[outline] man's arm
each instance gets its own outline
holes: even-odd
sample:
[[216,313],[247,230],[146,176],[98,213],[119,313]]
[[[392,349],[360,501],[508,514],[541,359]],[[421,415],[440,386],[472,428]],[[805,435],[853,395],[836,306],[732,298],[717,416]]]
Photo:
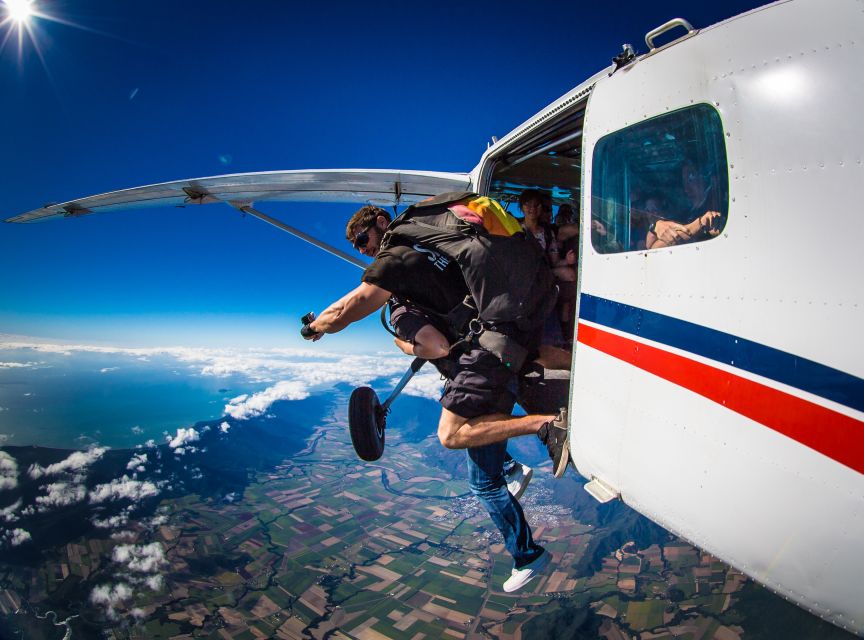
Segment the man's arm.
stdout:
[[308,325],[315,333],[307,339],[318,340],[326,333],[335,333],[342,330],[352,323],[362,319],[374,312],[387,302],[391,294],[380,287],[364,282],[323,311],[313,322]]
[[689,242],[696,238],[700,232],[709,237],[719,236],[719,230],[715,227],[718,219],[723,218],[721,213],[714,211],[708,211],[685,225],[662,219],[655,222],[655,232],[649,231],[646,237],[646,248],[661,248]]

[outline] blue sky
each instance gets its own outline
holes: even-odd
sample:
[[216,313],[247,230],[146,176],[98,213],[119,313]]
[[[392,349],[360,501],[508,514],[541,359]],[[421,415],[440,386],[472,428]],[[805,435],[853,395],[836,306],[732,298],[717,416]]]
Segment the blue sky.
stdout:
[[[470,171],[493,135],[501,136],[590,75],[606,66],[625,41],[644,51],[644,33],[672,17],[684,17],[700,28],[763,3],[751,0],[698,4],[682,0],[630,1],[593,6],[571,1],[435,3],[369,2],[294,3],[264,0],[238,4],[198,0],[140,3],[94,0],[36,1],[34,8],[63,22],[37,18],[33,25],[42,57],[26,37],[20,57],[14,35],[0,52],[0,118],[4,132],[0,153],[0,217],[5,218],[45,204],[155,182],[228,173],[285,169],[354,167]],[[0,333],[132,346],[300,346],[298,317],[307,311],[319,309],[358,283],[360,271],[254,219],[242,217],[225,205],[190,208],[142,210],[29,225],[0,225]],[[261,210],[338,244],[352,207],[301,203],[261,205]],[[327,338],[328,350],[388,350],[389,340],[373,318],[352,331]]]

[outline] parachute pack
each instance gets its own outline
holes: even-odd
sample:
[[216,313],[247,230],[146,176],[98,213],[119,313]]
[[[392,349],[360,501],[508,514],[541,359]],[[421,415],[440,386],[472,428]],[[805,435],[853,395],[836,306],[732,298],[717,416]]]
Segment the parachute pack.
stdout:
[[539,335],[546,317],[555,304],[556,292],[555,279],[538,244],[524,233],[519,222],[494,200],[467,191],[443,194],[411,206],[391,222],[382,240],[382,248],[398,244],[421,243],[443,253],[453,259],[460,267],[470,295],[462,311],[454,310],[446,317],[457,335],[476,339],[480,346],[492,352],[513,369],[520,369],[530,346],[520,339],[521,349],[510,336],[498,332],[503,327],[512,327],[521,335]]

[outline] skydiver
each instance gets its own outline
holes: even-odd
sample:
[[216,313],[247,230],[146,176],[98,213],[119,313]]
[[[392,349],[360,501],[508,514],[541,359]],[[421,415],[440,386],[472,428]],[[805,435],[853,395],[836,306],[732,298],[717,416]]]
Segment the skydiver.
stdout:
[[[450,343],[441,331],[434,326],[434,321],[426,314],[415,306],[391,297],[388,303],[390,307],[390,322],[397,335],[394,339],[396,346],[407,355],[420,357],[430,361],[445,375],[444,368],[448,366],[446,359],[450,351]],[[346,225],[346,239],[362,254],[375,259],[384,234],[389,226],[391,219],[388,212],[375,206],[365,206],[356,212]],[[509,452],[505,452],[503,470],[508,490],[517,500],[523,495],[533,475],[533,469],[512,458]]]
[[[514,558],[514,566],[503,587],[507,593],[521,589],[548,565],[551,555],[534,541],[520,504],[507,490],[502,468],[506,453],[506,441],[512,437],[535,434],[546,446],[553,464],[555,478],[563,476],[569,460],[567,445],[568,426],[565,408],[557,415],[537,414],[512,416],[518,386],[515,373],[491,353],[472,344],[451,351],[447,341],[449,367],[444,369],[447,380],[441,400],[442,411],[438,427],[438,439],[448,449],[467,449],[470,488],[501,532],[507,549]],[[419,244],[390,246],[380,250],[381,241],[389,223],[389,215],[382,209],[363,207],[349,221],[346,234],[353,245],[376,259],[365,271],[359,286],[329,306],[310,324],[307,339],[318,340],[326,333],[336,333],[381,308],[392,296],[400,300],[410,300],[418,305],[442,314],[449,312],[466,297],[468,289],[458,265],[451,259],[430,247]]]

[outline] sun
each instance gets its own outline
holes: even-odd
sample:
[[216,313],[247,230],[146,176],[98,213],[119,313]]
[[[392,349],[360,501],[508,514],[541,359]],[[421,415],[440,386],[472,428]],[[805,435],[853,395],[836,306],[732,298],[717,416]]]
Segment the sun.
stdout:
[[25,53],[25,43],[29,43],[41,60],[42,54],[39,48],[38,38],[39,34],[39,26],[38,22],[42,19],[54,20],[53,17],[41,12],[36,0],[0,0],[0,54],[4,51],[7,44],[10,40],[17,43],[18,60],[20,65]]
[[16,24],[20,27],[24,26],[29,23],[30,19],[34,14],[33,9],[33,0],[3,0],[3,7],[7,13],[7,18]]
[[[45,37],[44,30],[47,23],[54,23],[85,30],[95,33],[99,32],[77,24],[45,10],[43,5],[47,3],[43,0],[0,0],[0,54],[3,54],[8,44],[17,45],[18,62],[20,67],[28,52],[33,50],[47,72],[47,66],[39,41],[41,37]],[[0,55],[0,62],[4,62],[4,56]]]

